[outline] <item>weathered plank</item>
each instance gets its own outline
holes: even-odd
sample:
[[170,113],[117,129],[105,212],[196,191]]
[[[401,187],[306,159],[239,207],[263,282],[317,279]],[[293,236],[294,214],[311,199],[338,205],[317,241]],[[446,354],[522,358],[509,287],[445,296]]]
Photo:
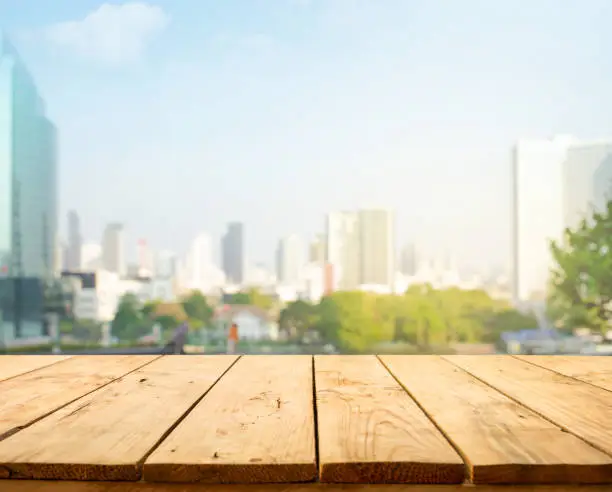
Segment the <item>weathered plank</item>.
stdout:
[[12,378],[56,363],[70,358],[70,356],[52,355],[0,355],[0,381]]
[[383,362],[460,452],[468,466],[472,481],[478,484],[487,483],[510,484],[529,483],[534,484],[551,483],[601,483],[612,482],[612,458],[590,446],[573,435],[566,432],[445,360],[436,356],[380,356]]
[[35,371],[0,382],[0,439],[6,437],[46,415],[67,404],[154,360],[158,356],[77,356],[50,366],[44,367]]
[[57,411],[46,418],[0,443],[0,468],[8,469],[11,478],[86,480],[138,480],[140,476],[140,464],[146,455],[164,435],[215,382],[236,359],[232,356],[165,356],[97,391]]
[[317,474],[316,461],[312,368],[312,356],[276,356],[244,356],[236,364],[151,455],[146,461],[144,467],[144,481],[223,483],[251,483],[302,482],[314,480]]
[[325,482],[380,483],[458,483],[464,480],[464,465],[460,457],[423,412],[374,356],[315,356],[315,377],[317,402],[320,479]]
[[[194,483],[184,484],[172,484],[141,482],[87,482],[14,480],[6,487],[6,492],[468,492],[474,490],[478,492],[510,492],[509,486],[489,485],[479,485],[477,489],[459,484],[453,485],[428,485],[424,486],[399,484],[393,485],[324,484],[320,483],[278,484],[215,485]],[[610,485],[557,485],[547,486],[543,485],[536,487],[512,487],[511,492],[610,492]]]
[[484,381],[514,399],[570,432],[580,437],[608,454],[612,454],[612,393],[605,390],[508,356],[443,356],[448,360]]
[[612,391],[612,357],[600,356],[537,356],[516,356],[517,358],[562,374],[603,388]]

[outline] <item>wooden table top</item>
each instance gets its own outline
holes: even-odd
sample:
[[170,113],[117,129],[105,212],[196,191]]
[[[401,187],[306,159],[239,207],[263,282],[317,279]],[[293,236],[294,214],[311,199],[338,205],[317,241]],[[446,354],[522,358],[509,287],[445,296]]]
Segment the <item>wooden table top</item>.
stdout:
[[612,483],[612,358],[567,356],[224,356],[152,356],[125,355],[119,356],[0,356],[0,490],[68,492],[155,492],[163,490],[305,490],[390,490],[381,483],[399,489],[434,491],[462,489],[473,484],[482,491],[496,489],[498,485],[538,485],[537,490],[609,490]]

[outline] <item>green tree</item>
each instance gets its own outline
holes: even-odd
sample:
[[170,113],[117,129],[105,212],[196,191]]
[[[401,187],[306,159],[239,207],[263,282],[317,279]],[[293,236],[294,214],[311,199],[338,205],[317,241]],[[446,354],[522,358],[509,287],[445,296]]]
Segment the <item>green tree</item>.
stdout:
[[312,304],[302,300],[297,300],[288,304],[281,312],[279,318],[279,322],[280,328],[286,331],[293,338],[302,340],[306,332],[315,325],[317,317],[316,308]]
[[268,312],[274,305],[274,301],[272,297],[263,293],[257,288],[250,288],[247,292],[249,299],[248,304],[256,306]]
[[116,313],[111,325],[111,330],[113,335],[120,339],[127,340],[134,340],[146,333],[148,328],[144,322],[140,303],[136,295],[127,292],[121,299]]
[[551,280],[549,301],[559,315],[560,324],[571,328],[583,326],[602,331],[606,331],[612,318],[612,200],[603,213],[596,212],[590,217],[581,221],[576,228],[566,230],[562,241],[552,241],[551,249],[555,264],[551,272]]
[[238,292],[231,295],[228,300],[228,304],[235,305],[249,305],[251,300],[249,294],[246,292]]
[[213,316],[213,309],[209,304],[205,296],[199,291],[195,290],[184,297],[181,301],[184,310],[189,319],[196,322],[194,324],[202,326],[208,326]]

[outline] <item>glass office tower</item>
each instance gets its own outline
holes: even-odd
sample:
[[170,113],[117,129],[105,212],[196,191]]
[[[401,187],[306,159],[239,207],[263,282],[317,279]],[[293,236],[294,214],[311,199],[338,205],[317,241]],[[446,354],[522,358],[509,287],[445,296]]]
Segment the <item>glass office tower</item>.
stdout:
[[38,337],[45,334],[43,319],[43,282],[52,276],[55,255],[57,227],[57,168],[56,129],[52,122],[46,117],[44,103],[39,94],[32,78],[13,47],[4,35],[0,33],[0,313],[0,345],[22,338]]

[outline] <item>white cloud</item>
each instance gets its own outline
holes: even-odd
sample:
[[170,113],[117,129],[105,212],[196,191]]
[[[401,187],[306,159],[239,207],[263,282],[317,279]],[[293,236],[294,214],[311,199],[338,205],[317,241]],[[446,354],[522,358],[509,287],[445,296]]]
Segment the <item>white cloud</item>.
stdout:
[[140,2],[134,2],[121,5],[104,4],[81,20],[61,22],[48,27],[44,32],[45,38],[58,46],[72,51],[82,56],[99,60],[110,63],[121,63],[136,60],[143,54],[149,42],[167,26],[170,20],[168,16],[160,7]]

